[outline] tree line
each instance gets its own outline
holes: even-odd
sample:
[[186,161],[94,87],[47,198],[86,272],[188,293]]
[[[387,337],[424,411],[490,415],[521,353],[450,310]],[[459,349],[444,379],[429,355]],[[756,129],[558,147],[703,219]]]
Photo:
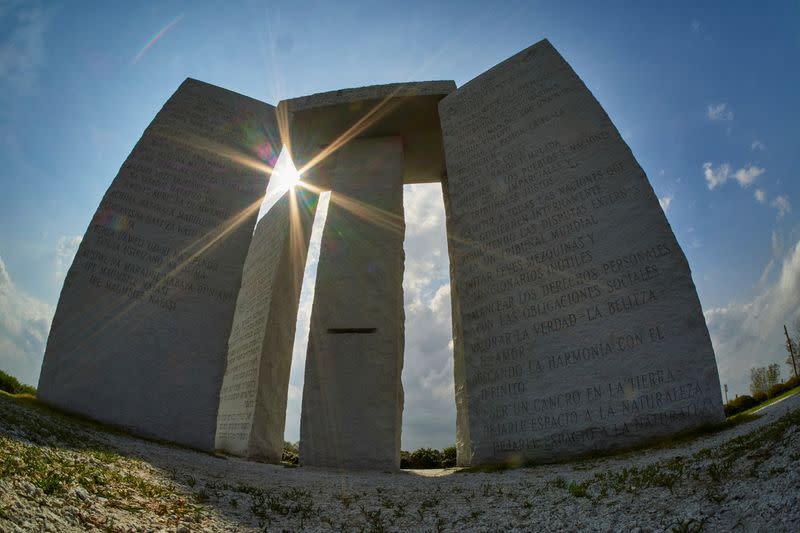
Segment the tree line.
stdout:
[[787,352],[785,363],[789,368],[790,378],[784,382],[781,378],[781,367],[777,362],[764,367],[755,367],[750,369],[750,395],[739,396],[727,402],[724,407],[726,416],[730,416],[749,409],[767,401],[795,388],[800,386],[800,378],[797,374],[800,370],[800,354],[797,349],[800,345],[800,316],[793,322],[792,333],[784,325],[784,345]]

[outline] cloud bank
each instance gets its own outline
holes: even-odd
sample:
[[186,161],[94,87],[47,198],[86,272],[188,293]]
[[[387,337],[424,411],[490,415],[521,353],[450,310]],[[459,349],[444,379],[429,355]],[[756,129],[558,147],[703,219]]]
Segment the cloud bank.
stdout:
[[[790,376],[784,362],[786,355],[783,336],[783,325],[792,323],[800,314],[800,240],[778,261],[782,268],[773,282],[766,282],[773,265],[768,263],[757,293],[751,300],[741,303],[732,303],[727,306],[705,310],[705,315],[716,354],[722,383],[728,383],[731,397],[735,394],[749,394],[749,368],[756,366],[763,366],[775,362],[781,365],[783,378]],[[780,252],[780,240],[773,233],[772,242],[773,255]]]
[[13,375],[25,383],[36,386],[43,357],[46,342],[53,313],[52,307],[26,294],[17,287],[12,280],[0,256],[0,356],[0,369]]

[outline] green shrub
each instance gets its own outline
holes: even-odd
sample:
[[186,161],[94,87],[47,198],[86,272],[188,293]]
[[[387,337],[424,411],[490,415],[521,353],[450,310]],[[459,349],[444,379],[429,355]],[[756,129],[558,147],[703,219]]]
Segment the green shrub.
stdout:
[[440,451],[432,448],[422,448],[418,449],[413,452],[403,451],[400,452],[400,469],[430,469],[455,467],[457,463],[457,454],[455,446],[451,446]]
[[442,468],[448,468],[455,467],[457,463],[457,452],[455,446],[451,446],[443,449],[441,455],[442,456],[441,465]]
[[425,469],[440,468],[442,463],[442,454],[437,450],[430,448],[421,448],[411,453],[409,460],[411,469]]
[[0,370],[0,390],[13,394],[19,394],[24,393],[34,395],[36,394],[36,388],[21,383],[14,377]]
[[748,395],[742,395],[724,405],[725,416],[728,417],[732,416],[740,412],[744,411],[761,403],[754,398]]
[[758,392],[753,395],[753,398],[756,402],[756,404],[760,404],[768,400],[768,396],[767,396],[766,392]]
[[400,468],[403,469],[407,469],[411,468],[410,463],[411,465],[410,461],[411,453],[407,451],[402,451],[401,449],[400,456]]
[[281,461],[284,462],[295,465],[299,464],[299,446],[295,444],[285,441]]
[[767,396],[771,399],[777,397],[785,392],[789,389],[785,383],[779,383],[770,387],[767,392]]

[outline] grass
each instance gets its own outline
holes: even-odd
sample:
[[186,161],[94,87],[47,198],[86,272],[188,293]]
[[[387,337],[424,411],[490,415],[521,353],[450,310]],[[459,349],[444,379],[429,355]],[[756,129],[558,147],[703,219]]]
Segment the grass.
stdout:
[[27,394],[35,397],[37,391],[34,387],[21,383],[14,377],[0,370],[0,391],[6,392],[12,394]]
[[[41,491],[41,496],[52,496],[69,499],[78,498],[72,491],[80,486],[89,494],[106,499],[106,506],[133,512],[148,510],[159,516],[166,515],[189,521],[197,521],[200,508],[189,501],[188,495],[183,495],[170,483],[159,483],[144,473],[150,467],[140,460],[121,456],[88,427],[107,432],[109,428],[64,415],[41,404],[28,395],[0,394],[0,427],[15,428],[17,434],[24,436],[24,441],[0,434],[0,479],[4,480],[30,483]],[[15,408],[5,402],[13,402],[25,409]],[[40,496],[28,495],[34,499]]]
[[[704,448],[688,458],[679,456],[640,467],[625,468],[615,471],[599,473],[584,483],[587,488],[592,487],[593,493],[601,497],[607,494],[612,490],[617,493],[627,492],[635,494],[646,488],[661,487],[673,491],[677,484],[692,476],[695,480],[705,481],[712,486],[726,483],[733,475],[738,464],[749,465],[749,472],[738,472],[742,475],[757,475],[758,468],[770,455],[773,449],[783,441],[786,433],[790,428],[800,425],[800,411],[793,411],[773,423],[726,442],[716,448]],[[750,460],[741,463],[744,458]]]
[[[718,504],[726,499],[726,487],[732,479],[785,474],[765,461],[787,440],[787,432],[800,423],[800,411],[794,411],[776,421],[713,448],[704,448],[690,456],[677,456],[640,466],[619,466],[603,471],[596,467],[585,474],[574,473],[540,482],[528,481],[516,485],[500,480],[509,476],[487,477],[479,488],[462,488],[456,483],[450,492],[437,485],[412,497],[399,498],[382,487],[375,488],[375,499],[360,499],[368,493],[342,488],[327,505],[315,504],[318,488],[262,487],[229,484],[190,469],[156,472],[147,463],[124,456],[109,446],[103,436],[87,429],[108,430],[105,426],[63,414],[37,402],[33,397],[0,395],[0,428],[12,428],[24,438],[0,435],[0,480],[32,483],[38,490],[36,495],[24,497],[43,502],[49,497],[61,498],[78,507],[86,504],[77,500],[72,487],[81,486],[92,495],[108,499],[103,505],[125,510],[146,520],[147,513],[199,525],[212,507],[224,507],[249,516],[250,520],[264,530],[302,529],[325,523],[330,530],[381,531],[396,530],[398,524],[415,522],[419,531],[440,531],[447,527],[446,517],[455,501],[467,501],[467,512],[451,523],[456,529],[475,527],[484,512],[474,510],[489,505],[508,505],[516,522],[524,523],[539,504],[534,496],[539,490],[560,491],[563,499],[583,499],[586,505],[594,505],[608,497],[636,498],[642,491],[655,488],[683,495],[688,487],[701,486],[709,502]],[[709,426],[655,443],[643,450],[672,446],[756,419],[756,415],[740,414],[718,425]],[[693,519],[669,525],[675,531],[699,531],[705,525]],[[473,471],[503,471],[512,465],[486,465]],[[0,517],[13,511],[0,508]],[[108,530],[108,524],[90,524]]]
[[783,399],[794,395],[800,393],[800,385],[762,403],[742,412],[732,416],[731,419],[736,418],[743,415],[753,415],[757,411],[777,402]]
[[67,497],[73,487],[82,486],[89,494],[107,498],[107,506],[130,510],[150,509],[158,514],[167,514],[191,520],[196,516],[197,509],[171,487],[155,483],[133,473],[141,469],[143,465],[140,461],[124,457],[105,450],[83,450],[79,452],[25,443],[0,435],[0,479],[10,480],[24,480],[39,488],[47,496]]

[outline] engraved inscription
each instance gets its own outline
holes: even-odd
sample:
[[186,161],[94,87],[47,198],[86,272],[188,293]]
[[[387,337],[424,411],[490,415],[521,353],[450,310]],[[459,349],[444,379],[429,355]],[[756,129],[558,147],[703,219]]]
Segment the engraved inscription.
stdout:
[[[455,346],[457,405],[468,412],[459,414],[459,423],[469,423],[458,435],[469,435],[469,441],[459,441],[459,461],[501,459],[511,454],[543,458],[559,457],[631,444],[652,436],[720,418],[721,412],[715,361],[686,262],[645,176],[606,114],[571,68],[549,44],[544,41],[473,80],[440,102],[448,175],[446,199],[454,308],[454,331],[461,332]],[[704,326],[689,329],[688,315]]]

